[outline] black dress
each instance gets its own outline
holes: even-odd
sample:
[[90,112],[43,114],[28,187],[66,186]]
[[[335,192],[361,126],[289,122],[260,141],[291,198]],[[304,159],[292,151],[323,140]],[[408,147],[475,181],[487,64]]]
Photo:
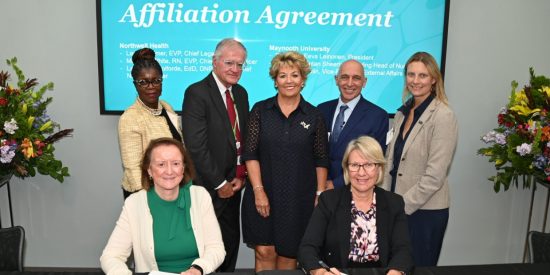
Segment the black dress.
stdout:
[[291,113],[288,118],[281,112],[275,97],[259,102],[253,108],[249,117],[247,139],[244,147],[243,160],[258,160],[260,164],[261,177],[263,186],[269,200],[271,212],[268,218],[261,217],[256,211],[254,194],[252,187],[248,182],[245,190],[242,205],[242,222],[244,242],[249,246],[260,245],[274,245],[278,255],[296,259],[299,244],[309,220],[314,206],[317,184],[316,167],[328,167],[329,163],[327,151],[327,133],[321,112],[302,98],[296,110]]

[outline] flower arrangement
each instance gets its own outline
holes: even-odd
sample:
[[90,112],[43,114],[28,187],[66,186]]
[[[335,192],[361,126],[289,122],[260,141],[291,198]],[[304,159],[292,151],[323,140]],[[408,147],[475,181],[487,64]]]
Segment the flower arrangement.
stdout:
[[0,176],[7,176],[12,175],[22,178],[35,176],[37,171],[44,175],[48,175],[60,182],[64,182],[64,177],[69,176],[68,168],[63,166],[62,162],[56,159],[54,155],[54,147],[53,143],[71,134],[73,129],[60,130],[59,124],[50,119],[46,112],[46,108],[52,101],[51,97],[43,98],[45,91],[53,89],[53,83],[49,82],[36,91],[33,89],[39,84],[36,79],[26,79],[22,71],[17,65],[17,59],[13,58],[6,63],[15,71],[17,78],[17,87],[11,86],[8,82],[10,75],[7,71],[0,71]]
[[494,191],[498,193],[502,185],[506,191],[512,183],[518,188],[518,178],[523,177],[523,188],[530,188],[532,180],[544,183],[550,183],[550,123],[549,119],[550,103],[550,79],[544,76],[536,76],[534,70],[530,67],[530,84],[517,92],[518,83],[512,80],[512,89],[508,105],[502,108],[498,116],[498,126],[482,137],[482,141],[489,146],[479,149],[478,154],[488,157],[490,162],[494,162],[497,174],[488,179],[494,183]]

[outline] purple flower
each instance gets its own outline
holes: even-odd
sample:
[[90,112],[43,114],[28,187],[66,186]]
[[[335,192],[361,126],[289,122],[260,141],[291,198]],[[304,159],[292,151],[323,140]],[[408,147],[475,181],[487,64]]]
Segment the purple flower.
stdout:
[[530,153],[533,145],[524,143],[519,146],[516,147],[517,154],[518,152],[520,156],[525,156],[525,155]]
[[489,132],[485,135],[482,137],[482,140],[486,143],[494,142],[495,140],[495,135],[498,134],[494,131],[491,131]]
[[2,145],[4,146],[0,146],[0,162],[3,163],[10,163],[15,155],[15,149],[8,145]]
[[504,145],[506,144],[506,135],[505,135],[501,133],[497,133],[495,136],[495,141],[497,144]]
[[51,119],[45,112],[42,116],[38,117],[36,117],[33,123],[33,128],[40,128],[43,124]]
[[534,160],[534,166],[539,169],[544,170],[547,165],[549,160],[543,155],[537,155]]
[[42,104],[42,101],[40,100],[36,101],[35,101],[32,106],[34,107],[32,108],[36,108],[35,109],[39,107],[40,104]]

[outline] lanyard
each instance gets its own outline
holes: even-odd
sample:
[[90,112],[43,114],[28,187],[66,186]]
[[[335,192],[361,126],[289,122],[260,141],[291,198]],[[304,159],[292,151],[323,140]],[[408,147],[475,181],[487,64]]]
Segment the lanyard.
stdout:
[[[234,138],[237,139],[236,132],[237,127],[239,124],[239,115],[237,110],[236,103],[234,99],[232,91],[228,89],[229,90],[229,94],[233,102],[233,106],[235,113],[235,121],[233,125],[232,126],[232,131],[234,135]],[[226,104],[227,106],[227,101]]]

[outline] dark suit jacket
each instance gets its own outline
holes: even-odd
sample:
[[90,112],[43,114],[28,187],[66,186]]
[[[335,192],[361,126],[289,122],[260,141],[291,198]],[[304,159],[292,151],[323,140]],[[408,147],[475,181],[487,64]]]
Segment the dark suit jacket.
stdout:
[[[217,195],[214,189],[225,180],[232,180],[236,175],[236,142],[224,103],[212,73],[210,73],[206,78],[189,86],[185,92],[182,108],[182,128],[185,145],[191,156],[197,172],[196,184],[204,186],[216,199]],[[231,87],[238,114],[239,124],[242,139],[240,144],[244,144],[249,107],[247,90],[238,84]]]
[[[329,141],[329,152],[330,166],[328,178],[332,180],[335,187],[340,187],[344,186],[343,172],[341,164],[346,147],[351,140],[359,137],[365,135],[375,138],[380,144],[384,152],[386,147],[386,137],[389,127],[389,117],[386,111],[378,106],[361,97],[345,125],[336,143]],[[318,108],[323,114],[328,131],[332,131],[333,118],[338,104],[338,99],[319,104]]]
[[[298,255],[298,260],[303,268],[307,271],[321,267],[319,260],[324,261],[329,267],[346,268],[349,262],[348,258],[350,250],[351,224],[351,193],[349,185],[342,188],[325,191],[320,196],[318,204],[314,210],[301,243]],[[407,222],[407,218],[404,211],[404,202],[401,196],[384,190],[375,186],[376,200],[376,217],[377,237],[379,248],[379,261],[383,267],[395,269],[409,273],[413,265]]]

